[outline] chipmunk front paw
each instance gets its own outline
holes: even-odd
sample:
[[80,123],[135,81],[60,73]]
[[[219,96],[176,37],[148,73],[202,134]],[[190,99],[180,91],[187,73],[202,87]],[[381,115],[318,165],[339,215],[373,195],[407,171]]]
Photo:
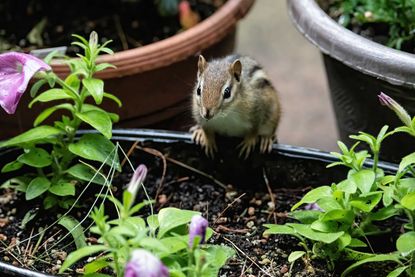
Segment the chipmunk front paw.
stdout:
[[250,154],[254,149],[257,141],[257,137],[255,136],[246,136],[244,139],[238,146],[240,148],[239,157],[243,157],[246,160]]
[[190,132],[192,132],[192,140],[203,148],[205,153],[208,157],[213,159],[214,157],[215,152],[217,152],[217,147],[214,135],[206,132],[200,126],[196,125],[190,129]]
[[263,153],[270,153],[272,149],[272,147],[274,140],[274,136],[261,136],[260,139],[260,152]]

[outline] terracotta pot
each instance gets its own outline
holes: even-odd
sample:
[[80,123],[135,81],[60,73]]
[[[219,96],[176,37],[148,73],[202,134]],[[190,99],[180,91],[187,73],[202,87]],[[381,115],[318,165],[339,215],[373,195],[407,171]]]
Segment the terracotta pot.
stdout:
[[[382,91],[391,96],[406,108],[411,115],[415,115],[415,99],[414,95],[415,79],[415,55],[390,48],[367,39],[339,25],[324,12],[318,5],[315,0],[287,1],[287,2],[289,14],[295,26],[308,40],[319,48],[323,55],[331,96],[341,140],[349,145],[353,145],[356,141],[349,138],[349,134],[355,134],[359,131],[364,131],[376,135],[384,125],[388,125],[392,128],[402,125],[394,112],[380,105],[377,95]],[[415,139],[405,134],[399,134],[386,140],[382,147],[382,158],[389,160],[396,160],[405,155],[413,152]]]
[[[118,96],[124,102],[121,109],[109,101],[103,103],[103,107],[119,114],[121,119],[117,127],[151,127],[183,130],[191,127],[190,105],[189,101],[196,75],[197,56],[201,53],[208,57],[221,57],[234,51],[236,26],[237,22],[246,15],[255,0],[228,0],[217,12],[191,29],[155,43],[138,48],[118,52],[113,55],[103,55],[99,61],[114,64],[117,68],[99,72],[96,76],[105,80],[105,90]],[[13,136],[31,127],[35,116],[47,106],[42,104],[35,105],[31,110],[26,107],[31,98],[27,92],[18,107],[16,114],[12,116],[4,115],[0,118],[1,133],[0,138]],[[66,76],[69,72],[69,67],[57,61],[52,64],[54,72],[61,76]]]

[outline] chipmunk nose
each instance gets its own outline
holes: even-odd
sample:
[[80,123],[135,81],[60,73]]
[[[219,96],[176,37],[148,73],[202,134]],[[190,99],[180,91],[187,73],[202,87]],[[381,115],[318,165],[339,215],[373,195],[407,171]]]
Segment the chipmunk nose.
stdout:
[[213,115],[209,109],[205,108],[204,110],[203,108],[203,112],[202,117],[208,120],[209,119],[213,117]]

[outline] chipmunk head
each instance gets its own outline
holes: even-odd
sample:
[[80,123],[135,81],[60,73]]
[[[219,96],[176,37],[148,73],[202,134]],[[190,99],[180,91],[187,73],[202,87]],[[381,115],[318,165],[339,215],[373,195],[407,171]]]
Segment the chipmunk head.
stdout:
[[221,60],[213,60],[208,63],[202,55],[199,56],[198,66],[197,83],[194,92],[194,97],[196,97],[196,102],[199,108],[201,117],[209,120],[222,111],[231,104],[238,92],[238,88],[240,84],[241,80],[242,65],[239,59],[231,61]]

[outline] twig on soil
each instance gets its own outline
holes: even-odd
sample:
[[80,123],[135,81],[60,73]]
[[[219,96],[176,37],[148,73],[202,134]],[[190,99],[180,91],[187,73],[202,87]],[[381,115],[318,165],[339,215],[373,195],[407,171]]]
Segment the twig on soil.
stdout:
[[[224,189],[226,190],[227,188],[227,186],[223,183],[218,180],[212,176],[191,166],[190,166],[179,161],[169,157],[164,154],[163,155],[166,160],[172,163],[187,169],[211,180],[215,183],[220,186]],[[141,150],[150,154],[151,154],[155,155],[149,151],[148,150],[147,152],[148,148],[144,148],[140,146],[137,145],[136,148]]]
[[216,227],[215,231],[219,233],[225,232],[228,233],[234,233],[245,234],[249,232],[251,230],[246,228],[242,229],[232,229],[223,225],[218,225],[220,226]]
[[231,202],[232,203],[228,204],[226,208],[218,215],[216,220],[213,223],[214,226],[217,222],[228,209],[233,206],[233,204],[237,202],[240,199],[246,195],[246,193],[244,193],[242,194]]
[[263,170],[263,175],[264,181],[266,185],[268,192],[270,196],[271,201],[273,205],[271,213],[268,218],[267,220],[269,220],[269,217],[272,215],[274,219],[274,223],[277,224],[277,218],[275,212],[276,207],[276,203],[275,198],[272,192],[272,190],[270,186],[269,180],[266,174],[265,167]]
[[250,257],[244,252],[234,243],[230,240],[224,236],[222,236],[223,239],[229,243],[240,253],[244,256],[262,272],[266,275],[272,277],[274,276],[272,275],[261,267]]
[[126,162],[127,162],[128,158],[133,153],[136,148],[137,144],[138,146],[139,141],[135,141],[137,142],[134,142],[132,146],[131,146],[127,152],[127,153],[121,163],[120,166],[123,167]]
[[114,14],[113,17],[115,24],[116,29],[122,45],[123,49],[124,50],[128,50],[128,44],[125,33],[122,27],[119,16],[118,14]]
[[141,149],[153,155],[161,158],[163,162],[163,170],[159,185],[158,186],[156,192],[155,199],[157,199],[163,187],[163,185],[167,169],[167,163],[165,155],[159,151],[153,148],[143,148]]

